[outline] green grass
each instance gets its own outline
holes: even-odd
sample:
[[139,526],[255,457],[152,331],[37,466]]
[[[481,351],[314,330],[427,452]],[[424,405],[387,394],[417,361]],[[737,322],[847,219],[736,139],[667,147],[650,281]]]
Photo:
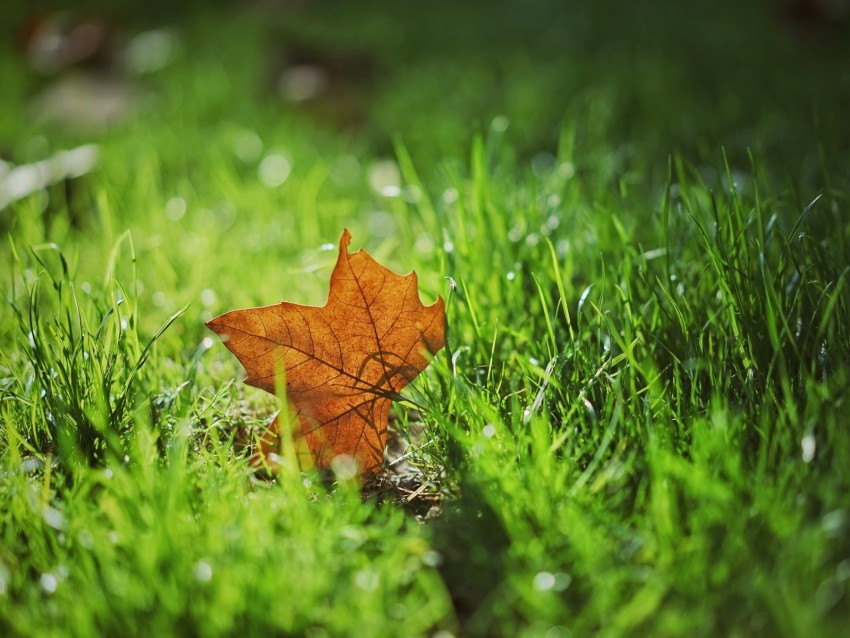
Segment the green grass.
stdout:
[[[277,16],[223,6],[183,15],[174,24],[183,52],[170,66],[141,80],[152,101],[124,123],[97,133],[61,130],[28,118],[26,99],[44,83],[7,44],[1,55],[0,144],[6,160],[21,164],[81,143],[97,142],[101,161],[93,174],[16,202],[1,212],[4,305],[0,317],[0,635],[121,635],[490,636],[840,636],[850,628],[850,436],[845,420],[850,382],[850,186],[841,106],[850,94],[847,76],[818,71],[847,48],[839,33],[820,32],[817,47],[760,5],[741,15],[723,3],[696,19],[683,8],[643,13],[608,2],[593,8],[495,8],[478,30],[480,5],[444,6],[427,16],[396,2],[374,12],[336,2]],[[342,228],[379,260],[401,273],[415,268],[426,303],[443,294],[447,302],[449,345],[406,393],[422,408],[425,438],[411,455],[424,474],[418,497],[387,482],[368,490],[291,471],[271,480],[253,474],[243,444],[278,408],[278,400],[242,385],[238,364],[202,322],[226,310],[286,300],[322,305]],[[279,104],[268,85],[275,52],[294,39],[374,55],[379,72],[348,97],[363,116],[355,128]],[[389,159],[400,177],[400,196],[384,196],[368,185],[376,165]],[[292,171],[283,185],[269,189],[257,175],[268,153],[286,157]],[[397,406],[402,426],[413,418],[408,405]]]

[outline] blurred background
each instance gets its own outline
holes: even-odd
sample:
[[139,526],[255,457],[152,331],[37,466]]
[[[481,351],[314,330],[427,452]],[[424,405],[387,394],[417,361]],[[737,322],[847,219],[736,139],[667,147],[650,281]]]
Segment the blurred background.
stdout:
[[[392,140],[399,137],[421,162],[467,155],[471,138],[491,128],[503,134],[519,152],[546,162],[545,154],[554,152],[565,122],[575,123],[580,136],[603,130],[615,151],[608,160],[623,170],[635,154],[661,158],[672,152],[714,157],[719,145],[735,156],[748,148],[786,159],[790,170],[809,174],[822,159],[847,150],[850,79],[847,0],[785,0],[660,2],[514,0],[502,2],[357,2],[293,0],[137,1],[116,2],[7,2],[0,11],[3,90],[0,99],[0,156],[9,163],[43,160],[54,146],[108,139],[131,127],[173,126],[174,144],[160,147],[164,161],[174,153],[199,153],[216,141],[238,146],[240,161],[259,153],[279,129],[297,128],[348,139],[363,152],[392,155]],[[826,147],[814,148],[818,132]]]

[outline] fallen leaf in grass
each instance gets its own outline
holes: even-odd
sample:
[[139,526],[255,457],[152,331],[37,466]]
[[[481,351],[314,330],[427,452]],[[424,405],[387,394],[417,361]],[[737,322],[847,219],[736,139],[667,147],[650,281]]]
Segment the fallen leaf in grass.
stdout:
[[[445,344],[445,315],[442,297],[426,308],[419,298],[416,273],[401,276],[383,267],[362,250],[349,254],[350,233],[346,229],[341,236],[338,260],[331,276],[328,304],[316,307],[285,302],[275,305],[228,312],[208,322],[207,326],[220,335],[247,370],[246,383],[275,394],[279,372],[284,374],[286,395],[294,415],[293,438],[306,444],[317,467],[328,468],[335,459],[354,458],[364,479],[376,473],[381,466],[386,439],[390,402],[428,365],[430,356],[438,352]],[[277,418],[261,442],[261,461],[280,450],[280,422]]]

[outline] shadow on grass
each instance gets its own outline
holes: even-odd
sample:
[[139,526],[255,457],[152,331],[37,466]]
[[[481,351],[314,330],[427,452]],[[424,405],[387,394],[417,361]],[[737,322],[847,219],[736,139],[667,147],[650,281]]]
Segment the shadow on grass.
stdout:
[[442,514],[431,525],[434,549],[442,556],[439,571],[450,594],[463,635],[491,635],[493,631],[491,625],[494,619],[492,605],[502,583],[507,576],[506,557],[510,542],[508,535],[495,511],[487,501],[481,488],[470,481],[461,481],[461,495],[457,500],[444,504]]

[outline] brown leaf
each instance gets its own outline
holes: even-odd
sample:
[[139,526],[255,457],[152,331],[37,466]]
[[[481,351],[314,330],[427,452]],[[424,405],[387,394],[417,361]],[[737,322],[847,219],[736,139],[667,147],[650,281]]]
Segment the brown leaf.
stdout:
[[[376,473],[381,466],[385,444],[390,401],[428,365],[430,356],[439,351],[445,344],[445,315],[442,297],[426,308],[419,299],[415,272],[402,276],[387,270],[362,250],[349,255],[350,234],[346,229],[341,236],[339,257],[331,277],[328,302],[322,308],[288,303],[228,312],[208,322],[207,326],[220,335],[248,372],[246,382],[274,394],[277,372],[284,371],[287,398],[298,421],[294,439],[304,439],[318,468],[327,468],[334,458],[347,455],[355,459],[364,478]],[[279,450],[278,420],[262,441],[262,456]]]

